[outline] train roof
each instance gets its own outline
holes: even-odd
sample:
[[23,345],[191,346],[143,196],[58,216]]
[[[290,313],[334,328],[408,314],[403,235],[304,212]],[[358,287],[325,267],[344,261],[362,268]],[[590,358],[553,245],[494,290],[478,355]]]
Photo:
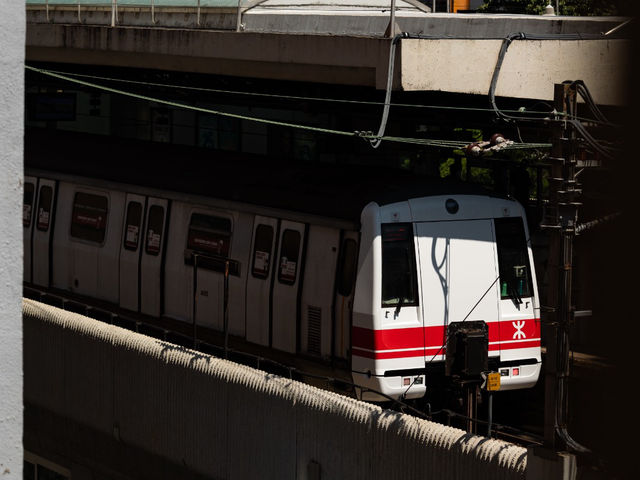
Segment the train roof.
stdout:
[[43,129],[27,129],[25,136],[25,165],[27,169],[35,169],[172,191],[352,221],[358,223],[362,208],[371,201],[383,205],[414,198],[437,195],[473,194],[499,197],[495,193],[473,184],[445,179],[438,179],[398,169],[352,165],[294,162],[286,162],[260,156],[225,152],[200,148],[62,131],[47,131]]

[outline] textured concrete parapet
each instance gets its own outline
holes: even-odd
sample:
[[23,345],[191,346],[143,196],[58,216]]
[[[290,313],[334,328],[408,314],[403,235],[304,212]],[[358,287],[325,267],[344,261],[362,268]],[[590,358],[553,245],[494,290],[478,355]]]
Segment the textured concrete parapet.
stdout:
[[[23,300],[25,343],[25,401],[35,408],[89,429],[115,443],[138,449],[207,477],[218,478],[356,478],[525,479],[527,450],[505,442],[468,434],[464,431],[391,411],[333,393],[134,333],[30,300]],[[64,465],[64,453],[57,444],[56,460]]]

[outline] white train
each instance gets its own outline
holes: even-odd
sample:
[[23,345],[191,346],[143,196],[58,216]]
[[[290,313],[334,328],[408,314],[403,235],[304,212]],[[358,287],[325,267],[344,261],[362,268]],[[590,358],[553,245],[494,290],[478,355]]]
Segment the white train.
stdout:
[[[358,394],[366,400],[382,400],[375,390],[393,398],[422,398],[429,383],[429,368],[444,368],[447,327],[454,322],[484,321],[488,327],[488,353],[491,370],[501,372],[501,390],[534,386],[541,368],[539,306],[533,260],[523,208],[514,200],[477,192],[467,185],[454,190],[413,181],[411,185],[384,178],[371,188],[336,180],[334,190],[325,190],[317,182],[292,188],[301,175],[291,175],[282,181],[290,190],[262,197],[249,185],[243,188],[254,195],[253,203],[149,186],[35,170],[26,172],[24,203],[24,278],[27,286],[57,290],[145,316],[192,324],[218,331],[223,331],[224,259],[232,260],[228,284],[228,333],[251,344],[326,361],[340,361],[349,366],[354,383],[363,387]],[[225,190],[208,182],[207,191]],[[194,273],[194,252],[199,255]],[[309,209],[308,198],[317,199]],[[261,206],[254,198],[264,198]]]

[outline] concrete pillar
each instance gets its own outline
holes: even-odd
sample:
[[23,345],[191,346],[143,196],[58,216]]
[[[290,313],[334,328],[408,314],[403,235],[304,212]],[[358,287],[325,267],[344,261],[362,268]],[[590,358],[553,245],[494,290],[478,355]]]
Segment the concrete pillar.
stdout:
[[21,311],[22,255],[22,232],[21,219],[23,160],[23,120],[25,21],[25,7],[23,2],[3,2],[0,17],[0,112],[0,217],[2,224],[0,231],[0,363],[2,370],[0,377],[0,476],[4,479],[22,479],[22,439],[23,425],[22,402],[22,344]]
[[527,457],[526,480],[575,480],[577,476],[577,467],[576,456],[567,452],[557,452],[541,447],[528,447]]

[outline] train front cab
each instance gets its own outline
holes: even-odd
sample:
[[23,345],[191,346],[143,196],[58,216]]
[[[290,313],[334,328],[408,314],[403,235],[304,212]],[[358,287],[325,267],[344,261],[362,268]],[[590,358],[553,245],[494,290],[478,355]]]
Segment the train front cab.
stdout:
[[371,202],[361,213],[362,238],[353,314],[352,343],[352,374],[362,400],[383,401],[386,397],[411,399],[424,396],[430,380],[427,372],[439,365],[444,372],[447,326],[454,322],[483,321],[488,325],[490,369],[501,372],[501,389],[527,388],[535,384],[541,371],[539,306],[532,255],[522,207],[516,201],[483,196],[457,195],[427,197],[381,206]]

